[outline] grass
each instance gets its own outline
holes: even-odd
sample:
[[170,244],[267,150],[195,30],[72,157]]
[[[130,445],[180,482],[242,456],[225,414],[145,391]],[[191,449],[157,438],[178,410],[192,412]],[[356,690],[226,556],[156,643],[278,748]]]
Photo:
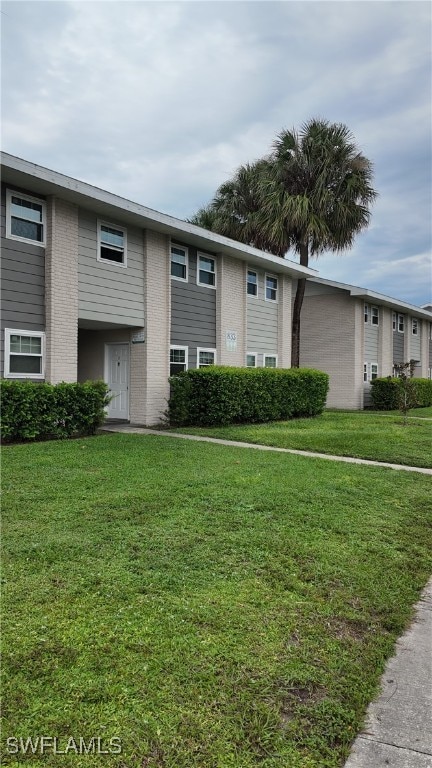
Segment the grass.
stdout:
[[183,428],[178,431],[283,448],[297,449],[423,467],[432,467],[432,424],[426,420],[410,419],[404,427],[401,415],[397,413],[360,411],[325,411],[320,417],[260,424],[251,424],[209,428]]
[[122,755],[4,755],[3,765],[127,768],[331,768],[342,766],[396,639],[406,624],[432,566],[428,478],[421,475],[151,436],[115,434],[80,440],[5,447],[3,454],[3,582],[4,719],[3,737],[58,736],[63,751],[68,738],[102,737],[104,748],[113,736],[122,739]]

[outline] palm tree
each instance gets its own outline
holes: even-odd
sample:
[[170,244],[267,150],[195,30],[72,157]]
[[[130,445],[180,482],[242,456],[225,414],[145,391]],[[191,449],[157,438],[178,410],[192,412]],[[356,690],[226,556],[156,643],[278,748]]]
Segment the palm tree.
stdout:
[[[373,165],[358,149],[350,130],[344,124],[332,124],[322,119],[311,119],[297,132],[284,130],[276,137],[271,154],[255,163],[239,167],[232,180],[220,186],[209,205],[199,211],[190,221],[197,224],[282,257],[291,249],[298,253],[301,266],[309,267],[309,257],[315,257],[327,250],[341,252],[351,247],[356,235],[368,226],[370,219],[370,206],[378,194],[372,187]],[[306,283],[306,279],[298,279],[292,322],[292,367],[298,367],[300,354],[300,319]]]

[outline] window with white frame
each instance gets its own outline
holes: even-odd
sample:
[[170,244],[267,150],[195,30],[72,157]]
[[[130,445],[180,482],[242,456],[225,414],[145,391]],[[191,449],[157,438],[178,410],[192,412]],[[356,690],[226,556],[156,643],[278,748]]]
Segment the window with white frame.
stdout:
[[41,246],[45,246],[46,210],[46,204],[43,200],[27,195],[15,192],[11,190],[7,190],[6,197],[6,237],[24,242],[30,242]]
[[371,324],[375,326],[379,326],[379,311],[378,307],[372,305],[371,310]]
[[371,363],[370,366],[370,379],[371,381],[377,378],[378,376],[378,364],[376,363]]
[[393,331],[396,331],[397,329],[397,316],[396,312],[393,312],[392,315],[392,325]]
[[172,376],[187,370],[188,368],[188,347],[174,346],[170,346],[170,376]]
[[369,314],[370,310],[369,305],[365,303],[364,306],[364,322],[367,323],[369,322]]
[[203,254],[198,253],[197,256],[198,261],[197,278],[197,283],[202,286],[211,287],[216,287],[215,259]]
[[263,366],[266,368],[276,368],[277,366],[277,356],[275,355],[264,355],[263,362]]
[[45,332],[40,332],[23,330],[5,329],[5,377],[10,378],[19,378],[44,379],[44,356]]
[[248,269],[247,274],[247,295],[257,297],[258,293],[258,276],[256,272]]
[[265,300],[276,302],[277,300],[278,283],[278,279],[270,275],[265,275]]
[[418,320],[415,318],[413,318],[412,321],[412,335],[418,336]]
[[363,381],[366,383],[368,380],[368,364],[366,363],[364,363],[363,368]]
[[404,333],[404,315],[402,314],[398,314],[398,332],[400,333]]
[[216,360],[216,351],[213,349],[203,349],[197,348],[197,366],[198,368],[210,366],[215,364]]
[[125,229],[115,225],[106,222],[98,221],[98,260],[107,263],[112,263],[118,266],[127,267],[127,234]]
[[188,278],[188,250],[186,247],[175,245],[171,245],[171,275],[174,279],[187,282]]
[[257,357],[256,353],[247,353],[246,358],[246,367],[257,367]]

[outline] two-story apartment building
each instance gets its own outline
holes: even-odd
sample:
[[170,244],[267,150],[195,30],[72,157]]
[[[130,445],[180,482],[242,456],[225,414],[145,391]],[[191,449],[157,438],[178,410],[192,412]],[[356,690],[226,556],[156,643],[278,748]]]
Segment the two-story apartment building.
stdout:
[[104,378],[114,395],[107,416],[145,424],[158,423],[166,409],[169,392],[168,376],[182,369],[213,364],[290,367],[292,281],[302,276],[314,276],[316,272],[160,213],[90,185],[7,154],[2,154],[1,219],[2,265],[1,375],[7,378],[70,382]]
[[371,405],[370,382],[376,377],[393,375],[394,364],[416,360],[414,375],[420,377],[430,377],[432,354],[431,342],[432,314],[428,309],[419,307],[358,287],[316,277],[308,280],[302,312],[300,364],[306,367],[315,367],[328,373],[330,378],[330,386],[327,401],[327,407],[358,409]]

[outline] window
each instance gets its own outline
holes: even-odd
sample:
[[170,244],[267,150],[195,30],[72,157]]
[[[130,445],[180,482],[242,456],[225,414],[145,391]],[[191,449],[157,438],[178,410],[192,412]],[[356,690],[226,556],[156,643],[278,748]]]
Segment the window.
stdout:
[[197,284],[208,287],[215,287],[216,283],[215,264],[215,260],[202,254],[198,254]]
[[275,355],[264,355],[263,363],[264,367],[269,368],[276,368],[277,366],[277,356]]
[[367,323],[369,322],[369,305],[365,303],[364,306],[364,322]]
[[265,280],[265,300],[277,302],[277,296],[278,282],[277,278],[272,276],[266,275]]
[[170,349],[170,376],[172,376],[187,370],[188,366],[188,348],[186,347],[172,346]]
[[396,331],[397,327],[397,316],[395,312],[393,312],[392,315],[392,325],[393,331]]
[[412,321],[412,334],[416,336],[418,335],[418,320],[415,318],[413,318]]
[[46,206],[45,202],[39,199],[26,195],[7,190],[6,203],[7,208],[6,227],[6,237],[25,242],[31,242],[41,246],[45,246]]
[[256,353],[247,353],[246,358],[246,367],[256,367],[257,363],[257,357]]
[[379,326],[379,311],[378,307],[372,306],[371,309],[371,324],[375,326]]
[[113,263],[119,266],[126,267],[126,253],[127,239],[126,230],[111,224],[105,223],[98,221],[98,260],[100,261]]
[[398,332],[400,333],[404,333],[404,315],[400,314],[398,314]]
[[363,368],[363,381],[366,383],[368,380],[368,364],[366,363],[364,363]]
[[44,348],[45,334],[41,332],[5,329],[5,377],[14,378],[19,378],[44,379]]
[[373,380],[377,378],[378,376],[378,365],[375,363],[371,363],[370,366],[370,380]]
[[248,270],[247,275],[247,295],[256,297],[258,294],[258,277],[255,271]]
[[198,368],[210,366],[215,364],[216,358],[216,354],[215,350],[209,349],[201,349],[197,348],[197,366]]
[[188,249],[177,245],[171,245],[171,276],[175,279],[187,282],[188,276]]

